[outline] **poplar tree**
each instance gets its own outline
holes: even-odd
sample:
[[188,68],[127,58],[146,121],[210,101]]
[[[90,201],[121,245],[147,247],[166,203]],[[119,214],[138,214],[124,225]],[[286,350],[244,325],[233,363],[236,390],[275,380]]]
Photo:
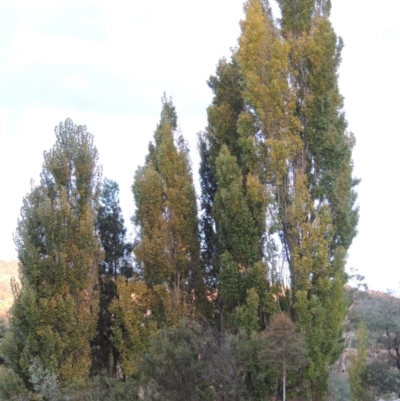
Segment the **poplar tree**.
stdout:
[[368,400],[373,398],[369,388],[367,364],[368,340],[364,322],[361,323],[357,330],[356,337],[357,343],[356,350],[356,354],[351,356],[350,361],[350,366],[348,370],[349,378],[351,401],[360,401]]
[[237,53],[245,102],[253,114],[264,142],[267,159],[267,187],[271,197],[272,220],[278,223],[277,229],[290,278],[289,311],[296,324],[306,332],[311,361],[306,375],[313,400],[323,398],[327,391],[328,367],[341,352],[341,328],[346,311],[343,290],[346,253],[355,235],[358,216],[354,186],[358,183],[352,176],[351,154],[354,143],[353,135],[347,132],[342,99],[338,87],[337,78],[342,42],[335,34],[329,20],[330,2],[308,0],[278,1],[282,15],[280,26],[274,22],[268,2],[249,0],[245,7],[246,17],[241,24],[242,32]]
[[[281,291],[276,294],[299,329],[305,331],[310,359],[306,373],[307,388],[313,399],[321,399],[326,395],[329,367],[341,352],[341,329],[346,310],[343,291],[346,276],[344,270],[347,251],[356,233],[358,213],[354,188],[358,181],[353,178],[351,156],[355,138],[348,131],[337,80],[342,42],[336,35],[329,21],[330,2],[326,0],[280,0],[281,20],[274,20],[268,1],[248,0],[244,7],[245,17],[241,24],[241,34],[238,47],[233,54],[231,62],[221,61],[217,68],[217,76],[211,78],[209,84],[216,96],[208,110],[208,127],[200,139],[203,222],[202,231],[205,247],[204,255],[215,286],[221,286],[221,296],[226,296],[230,287],[236,304],[243,303],[244,292],[238,291],[238,280],[233,280],[235,269],[243,263],[227,253],[224,244],[234,243],[234,237],[224,240],[225,232],[234,234],[242,219],[246,217],[242,204],[248,197],[247,182],[249,175],[257,178],[260,196],[256,197],[258,210],[247,201],[247,207],[253,217],[256,236],[251,240],[254,231],[244,229],[240,240],[259,245],[258,259],[269,267],[260,277],[267,275],[269,282],[265,289],[271,294],[275,289],[276,267],[281,266],[288,271],[288,278],[279,275]],[[222,151],[226,153],[226,147],[241,171],[242,186],[231,206],[242,210],[237,223],[234,218],[229,229],[224,228],[224,213],[230,213],[227,204],[219,211],[220,198],[225,182],[221,178]],[[230,178],[237,174],[231,160],[225,156],[225,162],[230,165]]]
[[202,218],[203,260],[206,266],[207,285],[211,288],[218,288],[217,308],[222,330],[224,315],[235,320],[235,312],[246,305],[248,292],[254,285],[259,298],[259,304],[256,309],[259,327],[265,326],[265,312],[270,309],[271,299],[267,290],[267,269],[264,261],[266,241],[266,211],[267,195],[265,185],[265,166],[262,148],[253,117],[246,108],[240,83],[241,76],[235,55],[230,62],[224,59],[219,62],[216,76],[211,77],[208,83],[214,94],[213,104],[207,109],[208,125],[206,131],[199,136],[199,146],[201,158],[200,177],[202,192],[201,204],[203,212]]
[[234,159],[235,165],[240,159],[239,136],[237,130],[237,119],[244,106],[239,84],[239,74],[237,63],[230,63],[222,58],[217,67],[216,76],[210,77],[208,84],[214,94],[213,104],[207,109],[208,119],[208,126],[206,131],[199,136],[199,147],[201,160],[200,169],[200,182],[202,191],[201,198],[201,206],[203,213],[201,221],[201,231],[203,243],[202,252],[202,258],[206,268],[206,274],[208,285],[214,289],[217,285],[217,278],[219,271],[219,267],[215,260],[218,251],[217,246],[217,236],[213,211],[215,196],[217,190],[216,161],[223,144]]
[[171,294],[175,311],[179,316],[195,300],[199,302],[204,299],[204,293],[202,289],[202,279],[200,269],[200,254],[196,198],[189,162],[187,148],[182,138],[174,139],[177,132],[177,115],[172,100],[163,95],[161,118],[154,135],[154,143],[150,143],[145,165],[137,170],[132,188],[137,208],[134,220],[139,231],[135,250],[135,255],[146,284],[151,287],[158,285],[166,285]]
[[38,379],[31,376],[37,374],[32,369],[32,365],[48,376],[56,375],[58,383],[62,385],[75,379],[88,377],[90,363],[90,341],[95,334],[99,299],[97,273],[97,268],[102,256],[95,230],[95,220],[101,172],[98,162],[98,154],[93,142],[93,137],[84,126],[78,126],[68,119],[55,128],[56,142],[52,149],[44,154],[43,168],[39,185],[32,184],[31,192],[24,198],[15,238],[18,253],[21,285],[13,284],[14,303],[9,313],[10,331],[3,348],[8,364],[23,380],[28,389],[33,389]]

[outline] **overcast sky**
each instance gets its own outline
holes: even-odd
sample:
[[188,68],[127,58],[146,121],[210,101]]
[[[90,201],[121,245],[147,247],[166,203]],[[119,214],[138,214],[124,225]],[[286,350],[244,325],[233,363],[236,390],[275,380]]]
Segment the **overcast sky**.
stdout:
[[[29,191],[31,178],[38,181],[44,152],[54,144],[54,126],[69,117],[77,124],[85,124],[94,135],[105,177],[117,180],[120,186],[122,207],[127,221],[135,210],[130,189],[136,167],[142,163],[160,115],[162,93],[166,91],[174,99],[182,132],[191,145],[193,168],[197,176],[196,134],[206,126],[206,109],[213,96],[205,83],[221,57],[230,55],[230,48],[237,45],[243,0],[155,0],[151,1],[59,0],[0,0],[2,11],[0,17],[0,180],[1,187],[0,230],[0,259],[16,259],[12,234],[15,229],[23,197]],[[348,265],[365,275],[370,289],[400,289],[400,263],[396,255],[399,244],[400,214],[397,185],[399,170],[396,158],[400,141],[400,131],[397,117],[400,112],[399,92],[400,48],[400,0],[381,0],[378,5],[371,0],[333,0],[332,19],[335,30],[345,41],[340,72],[340,84],[350,130],[356,134],[357,144],[354,153],[355,175],[363,180],[358,188],[360,209],[359,233],[351,248]],[[131,223],[126,221],[128,228],[132,231]]]

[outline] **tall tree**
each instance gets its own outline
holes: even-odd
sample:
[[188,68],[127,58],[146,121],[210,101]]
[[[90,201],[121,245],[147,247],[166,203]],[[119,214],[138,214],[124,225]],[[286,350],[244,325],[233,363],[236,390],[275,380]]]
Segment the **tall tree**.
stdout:
[[357,342],[356,348],[357,352],[351,359],[351,363],[348,371],[349,377],[351,401],[361,401],[373,399],[369,386],[368,379],[367,362],[368,340],[364,322],[361,322],[360,326],[358,327],[356,336]]
[[122,275],[128,278],[132,276],[133,271],[132,264],[132,245],[126,239],[126,230],[119,200],[119,187],[117,183],[109,179],[104,179],[100,196],[100,203],[97,214],[96,225],[104,252],[104,257],[99,266],[99,284],[100,292],[99,315],[97,326],[97,334],[92,343],[92,356],[93,360],[92,371],[95,372],[100,369],[105,369],[108,374],[116,375],[118,359],[118,350],[113,346],[111,324],[112,326],[112,314],[109,308],[112,302],[117,295],[116,279],[118,275]]
[[98,240],[95,234],[95,220],[99,190],[101,171],[97,163],[98,154],[93,142],[93,137],[84,126],[77,126],[68,118],[65,123],[61,123],[55,128],[56,143],[50,151],[44,153],[44,162],[39,185],[33,185],[30,193],[24,198],[15,238],[19,261],[21,286],[13,284],[15,301],[9,313],[10,332],[4,347],[5,357],[10,366],[23,380],[26,386],[33,389],[32,366],[36,366],[41,371],[56,375],[60,385],[78,377],[83,378],[88,375],[90,364],[90,340],[95,334],[99,299],[97,275],[97,269],[102,256]]
[[[214,94],[213,104],[208,108],[208,125],[206,131],[200,136],[199,145],[201,157],[200,176],[202,191],[201,205],[203,210],[202,222],[203,258],[206,268],[207,283],[212,288],[221,287],[222,291],[218,292],[217,304],[222,328],[224,315],[229,316],[246,303],[247,290],[251,289],[250,271],[259,273],[256,282],[266,284],[260,286],[266,288],[267,269],[264,262],[266,237],[266,213],[267,193],[264,185],[265,177],[265,167],[263,151],[253,117],[246,108],[240,84],[241,78],[237,59],[233,57],[231,63],[222,58],[217,68],[217,75],[210,78],[209,85]],[[258,294],[260,299],[260,323],[263,324],[265,311],[268,301],[266,292],[262,291]],[[257,262],[259,268],[253,269]]]
[[[246,277],[236,268],[244,265],[223,246],[234,242],[236,223],[235,219],[228,230],[223,226],[229,207],[219,208],[221,194],[228,191],[231,197],[231,207],[242,208],[244,203],[253,218],[253,230],[242,230],[241,241],[259,245],[258,259],[269,267],[259,277],[268,277],[267,289],[282,297],[273,285],[277,276],[282,281],[277,287],[286,286],[284,301],[279,304],[285,307],[298,326],[305,331],[310,357],[306,376],[313,399],[323,398],[326,393],[329,367],[341,350],[341,331],[345,310],[343,287],[346,277],[344,270],[347,251],[356,233],[358,211],[354,187],[359,181],[353,178],[351,156],[355,138],[346,129],[347,125],[343,110],[343,100],[338,88],[337,78],[342,42],[335,34],[329,20],[330,0],[278,0],[282,17],[278,23],[274,18],[267,0],[248,0],[245,6],[245,17],[241,24],[239,46],[232,56],[232,62],[221,61],[217,69],[217,76],[211,78],[209,84],[215,95],[208,112],[209,123],[206,132],[200,137],[203,222],[202,231],[205,248],[204,254],[213,285],[221,287],[220,295],[226,298],[230,288],[236,304],[244,304],[248,287],[242,279]],[[222,151],[225,161],[231,164],[232,177],[239,183],[237,170],[227,156],[227,150],[241,171],[242,187],[233,203],[232,193],[221,187],[226,183],[221,179]],[[256,178],[258,191],[249,191],[247,187],[249,177]],[[273,272],[278,266],[288,271],[287,280]],[[242,212],[239,221],[246,218],[247,212]],[[224,240],[225,233],[232,234],[232,238]]]
[[[298,246],[300,236],[304,236],[304,231],[294,231],[294,235],[288,233],[285,239],[286,243],[293,242],[290,251],[293,256],[292,273],[295,283],[294,300],[299,306],[296,312],[299,322],[309,332],[315,334],[309,336],[313,362],[311,377],[311,387],[316,399],[326,392],[327,372],[327,365],[336,358],[341,349],[341,330],[345,309],[344,294],[342,289],[345,278],[344,270],[347,251],[356,233],[356,227],[358,220],[358,209],[355,205],[356,195],[354,188],[358,181],[352,177],[352,166],[351,155],[354,144],[353,134],[346,131],[347,124],[343,110],[343,100],[338,87],[338,70],[341,59],[342,39],[337,37],[329,20],[330,8],[330,0],[324,1],[300,1],[298,9],[294,8],[286,1],[279,1],[283,16],[282,33],[290,45],[290,62],[292,86],[296,96],[296,115],[301,124],[300,135],[303,144],[295,159],[294,168],[299,176],[304,176],[303,183],[309,199],[308,216],[302,217],[303,225],[310,226],[315,238],[308,247],[313,260],[308,276],[296,281],[299,271],[295,266],[304,267],[302,246]],[[314,319],[306,318],[317,309],[321,311]],[[319,327],[319,335],[313,329]]]
[[100,270],[101,274],[116,278],[119,273],[129,278],[132,274],[132,263],[131,258],[132,244],[127,241],[126,236],[126,230],[119,199],[119,187],[116,182],[106,178],[104,179],[100,196],[100,204],[98,211],[96,225],[104,251],[104,259],[100,265]]
[[135,176],[135,180],[132,188],[137,208],[135,219],[139,232],[135,253],[139,265],[142,270],[145,283],[150,286],[161,284],[166,284],[171,292],[177,313],[188,305],[195,299],[200,302],[203,298],[202,279],[200,269],[200,255],[196,197],[188,157],[188,151],[182,138],[178,138],[176,143],[174,136],[177,130],[177,114],[171,100],[164,95],[162,99],[162,107],[161,118],[154,135],[154,143],[149,144],[149,153],[144,166],[139,168]]
[[239,84],[239,73],[237,63],[230,63],[223,59],[218,63],[216,76],[211,76],[208,84],[214,94],[213,104],[207,109],[208,119],[208,126],[206,131],[199,136],[199,147],[201,159],[200,172],[200,182],[202,190],[201,199],[201,206],[203,213],[201,224],[201,231],[203,238],[202,258],[206,265],[208,284],[212,287],[216,287],[219,268],[215,260],[217,252],[217,236],[213,212],[215,196],[217,190],[216,161],[223,144],[237,163],[240,159],[239,135],[237,131],[237,120],[244,106]]
[[245,7],[246,16],[241,25],[242,29],[237,56],[243,83],[243,96],[256,121],[265,144],[267,159],[267,186],[273,202],[270,208],[273,212],[271,220],[278,223],[277,228],[290,278],[290,310],[293,320],[306,331],[311,360],[308,371],[312,397],[316,399],[323,397],[327,389],[328,367],[341,350],[341,329],[345,311],[343,290],[346,253],[356,232],[358,216],[354,186],[357,182],[352,176],[351,150],[355,139],[346,130],[346,122],[343,111],[343,100],[338,89],[337,78],[342,42],[336,36],[329,21],[330,2],[309,0],[278,1],[282,15],[280,26],[274,23],[268,3],[260,0],[249,0]]

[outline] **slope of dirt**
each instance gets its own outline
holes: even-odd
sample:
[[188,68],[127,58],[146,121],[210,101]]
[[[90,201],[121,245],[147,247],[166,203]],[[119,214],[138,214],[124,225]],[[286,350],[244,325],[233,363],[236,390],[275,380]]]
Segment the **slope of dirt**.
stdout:
[[18,280],[18,261],[4,261],[0,260],[0,317],[6,317],[7,312],[11,306],[13,301],[13,297],[10,285],[11,278],[14,278]]

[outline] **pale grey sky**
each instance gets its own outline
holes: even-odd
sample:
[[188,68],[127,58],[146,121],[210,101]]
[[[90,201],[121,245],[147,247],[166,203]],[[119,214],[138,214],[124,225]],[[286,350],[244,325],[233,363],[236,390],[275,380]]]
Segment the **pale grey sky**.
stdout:
[[[69,117],[77,124],[85,124],[94,136],[105,175],[120,184],[122,207],[128,220],[135,207],[130,189],[136,167],[143,162],[147,147],[159,118],[161,94],[165,91],[174,98],[182,132],[191,145],[194,171],[197,175],[196,133],[206,127],[206,109],[213,96],[205,83],[221,56],[230,56],[230,47],[236,47],[243,0],[204,0],[200,2],[184,0],[123,1],[89,0],[1,0],[0,30],[2,39],[0,43],[0,181],[2,190],[0,214],[0,259],[15,259],[16,255],[12,238],[23,197],[29,191],[31,178],[38,180],[44,152],[54,144],[54,126]],[[400,209],[396,207],[397,193],[396,182],[398,170],[396,156],[400,130],[397,121],[400,86],[397,74],[400,69],[400,26],[397,22],[400,6],[398,0],[381,0],[378,8],[372,0],[333,0],[332,19],[336,32],[343,37],[345,44],[340,80],[349,127],[356,134],[357,144],[354,154],[355,174],[363,180],[358,188],[361,213],[358,236],[351,249],[348,265],[356,267],[365,276],[371,289],[399,288],[400,264],[395,256],[399,239]]]

